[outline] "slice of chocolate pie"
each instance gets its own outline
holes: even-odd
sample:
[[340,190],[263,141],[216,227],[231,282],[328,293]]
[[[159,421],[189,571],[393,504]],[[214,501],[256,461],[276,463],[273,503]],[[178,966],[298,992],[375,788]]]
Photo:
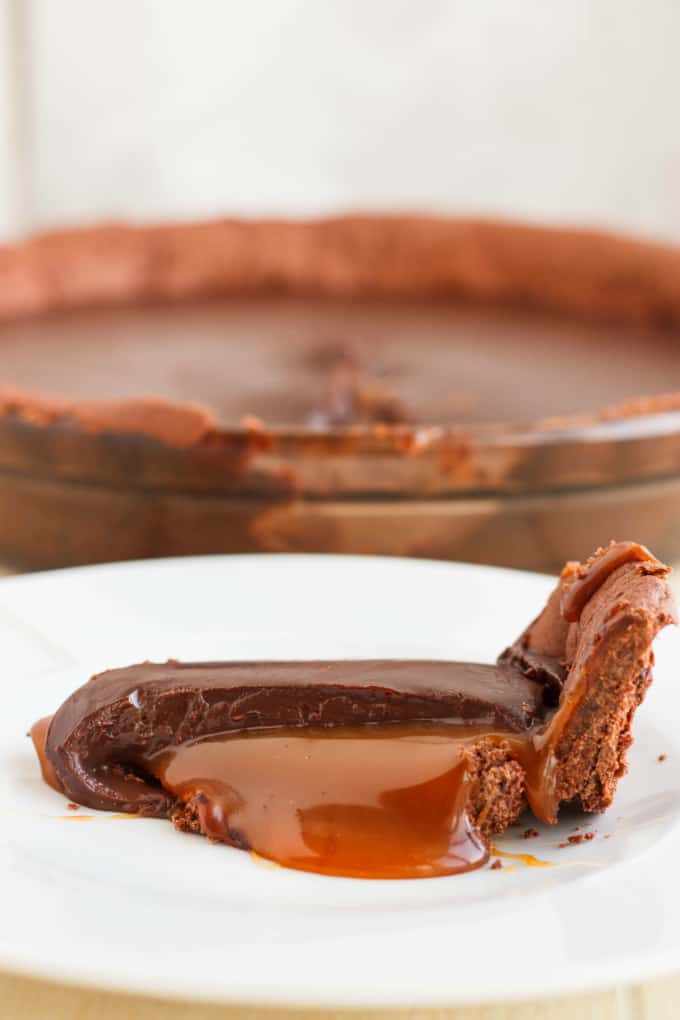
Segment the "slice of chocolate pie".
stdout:
[[661,628],[677,619],[666,567],[642,546],[623,541],[598,552],[584,564],[568,563],[543,612],[493,666],[435,661],[382,661],[141,664],[100,674],[69,697],[53,717],[34,726],[33,737],[46,781],[75,801],[93,808],[171,818],[177,828],[252,851],[286,866],[329,874],[380,878],[425,877],[471,870],[487,861],[489,838],[515,822],[527,802],[538,819],[554,823],[562,803],[574,802],[587,811],[601,811],[611,803],[618,779],[625,771],[633,715],[651,681],[653,639]]

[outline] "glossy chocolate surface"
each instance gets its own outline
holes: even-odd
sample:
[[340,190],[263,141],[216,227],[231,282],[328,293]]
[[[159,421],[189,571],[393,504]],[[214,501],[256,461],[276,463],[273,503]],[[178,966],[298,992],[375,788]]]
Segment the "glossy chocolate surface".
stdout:
[[0,324],[0,384],[85,402],[146,397],[200,404],[213,411],[222,425],[234,427],[252,415],[272,426],[305,426],[317,429],[337,425],[384,423],[471,425],[490,422],[517,423],[591,411],[645,394],[651,396],[680,388],[680,363],[676,333],[637,325],[582,321],[509,307],[477,307],[449,301],[349,301],[263,297],[257,300],[226,300],[176,306],[62,312],[33,320]]

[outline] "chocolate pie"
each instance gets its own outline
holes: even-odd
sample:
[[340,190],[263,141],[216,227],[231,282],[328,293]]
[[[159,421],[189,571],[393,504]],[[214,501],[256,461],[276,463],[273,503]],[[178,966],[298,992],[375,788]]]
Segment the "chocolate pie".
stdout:
[[223,222],[157,227],[104,227],[38,237],[0,251],[0,554],[24,566],[39,567],[173,554],[256,551],[325,551],[431,556],[555,569],[572,549],[584,554],[595,545],[604,520],[612,533],[636,533],[669,558],[680,555],[680,358],[680,251],[602,234],[497,223],[402,217],[350,217],[322,222]]
[[641,545],[620,541],[600,550],[584,564],[568,563],[544,610],[494,665],[427,661],[145,663],[100,674],[70,696],[52,717],[34,726],[33,737],[45,780],[73,801],[95,809],[169,818],[180,831],[198,833],[294,868],[336,875],[380,878],[437,876],[478,868],[488,860],[490,838],[515,822],[527,803],[538,820],[554,824],[565,802],[589,812],[606,810],[625,771],[633,716],[652,679],[652,644],[659,630],[677,619],[666,567]]

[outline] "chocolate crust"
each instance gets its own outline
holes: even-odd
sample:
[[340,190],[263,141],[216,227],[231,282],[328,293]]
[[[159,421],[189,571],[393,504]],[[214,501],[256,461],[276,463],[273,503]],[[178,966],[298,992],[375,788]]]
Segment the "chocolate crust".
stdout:
[[524,768],[513,757],[509,744],[491,745],[487,742],[481,741],[468,752],[469,771],[472,781],[472,789],[469,808],[471,820],[486,841],[492,836],[503,832],[518,819],[526,805]]
[[602,811],[611,804],[618,780],[627,770],[627,750],[632,742],[631,727],[634,714],[652,681],[653,641],[662,628],[677,621],[673,596],[662,575],[650,572],[647,564],[627,564],[614,572],[586,606],[578,630],[571,632],[567,647],[573,642],[567,694],[584,684],[586,691],[565,727],[556,750],[557,768],[557,795],[561,801],[577,800],[585,811]]
[[187,300],[204,297],[273,294],[370,297],[453,295],[483,301],[515,302],[587,316],[651,323],[680,324],[680,253],[673,247],[591,230],[536,226],[512,222],[409,215],[354,215],[316,221],[243,221],[228,219],[200,223],[145,226],[114,224],[38,235],[16,245],[0,247],[0,319],[37,315],[49,310]]
[[[0,250],[0,321],[77,308],[180,302],[204,298],[273,295],[428,299],[438,297],[556,311],[565,315],[672,327],[680,324],[680,252],[673,248],[592,231],[549,228],[501,222],[414,216],[351,216],[314,222],[224,220],[197,224],[154,226],[111,225],[42,235]],[[204,444],[223,431],[212,408],[146,397],[114,402],[56,401],[50,396],[0,386],[0,413],[40,425],[66,422],[88,433],[117,432],[148,435],[178,449]],[[678,409],[679,396],[671,394],[656,401],[610,408],[589,417],[562,418],[544,424],[551,429]]]
[[502,658],[518,666],[538,660],[564,664],[564,683],[559,702],[565,716],[553,746],[556,803],[575,802],[586,812],[604,811],[612,802],[618,781],[627,771],[627,752],[632,742],[631,728],[634,715],[652,681],[653,642],[662,627],[677,623],[675,599],[667,579],[670,569],[654,560],[624,563],[608,575],[586,603],[577,622],[567,622],[560,607],[573,586],[609,551],[601,548],[586,564],[570,563],[565,566],[559,582],[542,613]]

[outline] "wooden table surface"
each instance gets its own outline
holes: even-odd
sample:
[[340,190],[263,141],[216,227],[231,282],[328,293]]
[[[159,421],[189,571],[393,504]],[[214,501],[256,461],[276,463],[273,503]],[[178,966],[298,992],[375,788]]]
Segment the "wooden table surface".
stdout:
[[542,1002],[525,1002],[507,1006],[467,1007],[434,1010],[414,1009],[379,1011],[300,1011],[200,1005],[117,995],[103,992],[74,989],[35,980],[0,974],[0,1019],[5,1020],[148,1020],[293,1020],[298,1017],[313,1020],[352,1020],[364,1016],[377,1020],[508,1020],[677,1020],[680,1015],[680,977],[657,981],[641,987],[621,988],[597,994]]
[[[375,1020],[513,1020],[680,1020],[680,966],[678,976],[633,987],[618,987],[609,991],[582,996],[575,987],[574,996],[566,999],[523,1002],[505,1006],[464,1007],[433,1010],[415,1008],[375,1011],[281,1010],[232,1006],[226,1007],[174,1002],[74,988],[8,974],[0,974],[0,1020],[148,1020],[292,1020],[297,1017],[320,1020],[355,1020],[359,1016],[369,1016]],[[10,573],[0,565],[0,575]]]

